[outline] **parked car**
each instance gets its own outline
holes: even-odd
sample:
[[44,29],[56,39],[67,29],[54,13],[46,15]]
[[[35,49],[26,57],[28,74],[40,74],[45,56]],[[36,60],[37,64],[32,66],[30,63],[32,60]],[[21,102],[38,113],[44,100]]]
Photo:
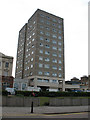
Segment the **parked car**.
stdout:
[[15,89],[13,88],[7,88],[5,89],[9,94],[14,95],[15,95]]

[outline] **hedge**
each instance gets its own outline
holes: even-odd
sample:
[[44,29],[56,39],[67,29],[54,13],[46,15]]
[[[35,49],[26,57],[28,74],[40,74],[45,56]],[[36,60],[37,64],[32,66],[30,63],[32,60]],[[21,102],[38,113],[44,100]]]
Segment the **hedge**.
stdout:
[[9,95],[10,93],[5,90],[2,90],[2,95],[5,96]]
[[16,95],[30,96],[41,97],[80,97],[78,96],[85,97],[90,97],[90,93],[88,92],[50,92],[46,91],[40,92],[33,91],[35,92],[27,91],[16,91]]

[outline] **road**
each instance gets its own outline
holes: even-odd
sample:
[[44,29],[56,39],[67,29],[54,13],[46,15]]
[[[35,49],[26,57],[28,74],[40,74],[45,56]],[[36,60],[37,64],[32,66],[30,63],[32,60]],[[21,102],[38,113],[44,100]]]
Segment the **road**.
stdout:
[[14,114],[8,114],[7,116],[3,116],[3,118],[88,118],[88,112],[82,112],[80,113],[70,113],[66,114],[68,113],[62,114],[30,114],[32,113],[28,114],[18,114],[20,113]]

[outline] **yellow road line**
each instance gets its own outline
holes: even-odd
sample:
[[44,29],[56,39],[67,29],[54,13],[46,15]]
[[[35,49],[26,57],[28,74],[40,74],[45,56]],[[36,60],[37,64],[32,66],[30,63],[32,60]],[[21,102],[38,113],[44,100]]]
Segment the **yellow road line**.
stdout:
[[81,113],[74,113],[62,114],[2,114],[2,116],[58,116],[67,115],[80,114],[85,114],[89,112],[83,112]]

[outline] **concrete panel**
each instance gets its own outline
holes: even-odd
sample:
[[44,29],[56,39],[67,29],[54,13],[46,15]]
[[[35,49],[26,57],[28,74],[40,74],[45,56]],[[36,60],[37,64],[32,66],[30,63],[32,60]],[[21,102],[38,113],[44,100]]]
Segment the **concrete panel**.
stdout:
[[81,99],[81,104],[84,105],[88,105],[88,100],[90,99],[86,98],[82,98],[84,99]]
[[33,100],[33,105],[35,106],[39,106],[40,104],[40,99],[38,98],[22,97],[10,97],[6,96],[8,97],[4,96],[3,95],[2,100],[3,106],[16,107],[30,107]]
[[81,105],[81,99],[79,98],[73,98],[72,101],[72,105],[75,106]]
[[7,103],[7,97],[6,96],[2,96],[2,106],[7,106],[6,101]]
[[49,103],[51,103],[48,105],[53,106],[83,106],[88,105],[88,98],[63,98],[59,99],[55,98],[51,98],[53,99],[50,99]]
[[33,106],[39,106],[40,105],[40,101],[39,98],[29,98],[25,97],[24,100],[24,106],[26,107],[30,107],[32,102],[33,102]]
[[67,106],[72,106],[72,99],[70,98],[64,98],[64,104],[62,105]]

